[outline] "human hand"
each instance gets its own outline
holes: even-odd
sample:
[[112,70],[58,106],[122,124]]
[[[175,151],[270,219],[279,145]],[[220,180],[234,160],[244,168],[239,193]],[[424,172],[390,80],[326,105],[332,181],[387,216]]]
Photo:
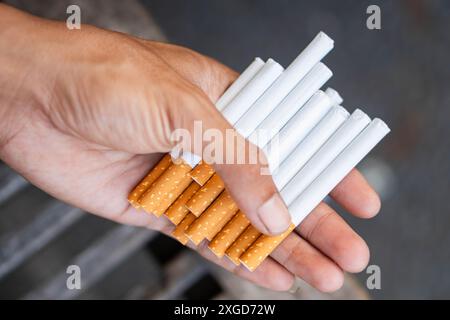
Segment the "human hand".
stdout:
[[[171,45],[144,40],[83,25],[82,30],[68,31],[64,24],[35,18],[0,5],[0,30],[0,65],[6,66],[0,78],[0,111],[2,128],[0,132],[0,157],[32,183],[57,198],[90,212],[117,222],[156,229],[169,235],[173,227],[165,218],[156,218],[130,206],[127,201],[127,194],[155,163],[162,152],[167,152],[174,146],[170,135],[177,127],[192,130],[194,120],[202,120],[204,128],[217,128],[223,131],[231,127],[214,107],[213,103],[236,77],[236,73],[218,62],[187,49]],[[335,211],[322,202],[255,272],[249,272],[243,266],[237,267],[225,259],[217,259],[204,244],[196,248],[200,254],[239,275],[269,288],[280,290],[290,289],[295,274],[322,291],[334,291],[342,285],[343,271],[360,272],[366,265],[370,256],[366,244]],[[240,166],[215,165],[216,171],[221,175],[230,193],[255,226],[264,233],[280,233],[289,223],[287,209],[281,204],[270,207],[270,215],[278,217],[279,224],[271,226],[259,209],[270,197],[279,197],[271,178],[259,174],[261,164]],[[331,195],[339,204],[355,216],[366,218],[374,216],[379,210],[379,199],[358,171],[354,170],[335,189]]]

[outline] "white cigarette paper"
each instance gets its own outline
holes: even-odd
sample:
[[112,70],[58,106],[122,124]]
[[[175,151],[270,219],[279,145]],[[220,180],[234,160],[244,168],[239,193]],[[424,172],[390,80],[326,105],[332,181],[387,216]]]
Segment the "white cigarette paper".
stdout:
[[283,158],[278,160],[283,163],[274,171],[273,179],[280,191],[289,181],[319,149],[344,122],[349,117],[349,113],[341,106],[334,106],[324,117],[295,148],[295,149],[283,162]]
[[370,123],[370,119],[365,113],[358,109],[352,113],[352,114],[336,132],[332,136],[303,167],[289,182],[281,192],[281,196],[287,204],[291,203],[300,193],[304,191],[309,184],[323,171],[354,138]]
[[240,132],[244,137],[248,137],[255,129],[276,107],[306,75],[333,47],[334,43],[325,33],[320,32],[313,40],[288,67],[269,89],[262,95],[239,121],[236,127],[240,127]]
[[281,75],[284,70],[282,66],[272,59],[268,59],[266,63],[247,85],[245,85],[242,89],[230,102],[223,110],[224,117],[232,124],[236,123],[242,116],[273,83]]
[[[275,109],[258,127],[258,130],[263,130],[268,133],[257,138],[264,141],[259,142],[262,145],[266,145],[269,140],[280,130],[297,111],[302,112],[305,106],[305,103],[331,78],[332,74],[331,70],[322,63],[320,62],[313,67],[313,68],[295,87]],[[327,99],[331,101],[325,93],[321,91],[321,94]],[[237,126],[241,125],[241,120],[238,120]],[[253,137],[257,135],[250,136],[250,140],[251,142]],[[331,106],[331,102],[328,104]]]
[[257,56],[254,60],[240,75],[223,94],[215,104],[216,108],[221,112],[229,103],[241,90],[257,73],[264,65],[264,61]]
[[327,88],[325,92],[334,102],[334,104],[332,105],[336,106],[342,104],[343,100],[342,96],[335,90],[329,87],[330,88]]
[[311,98],[289,121],[280,131],[278,143],[272,144],[268,144],[267,147],[270,150],[274,149],[274,151],[267,154],[270,154],[268,162],[271,164],[270,170],[274,171],[278,166],[294,149],[316,125],[325,115],[329,111],[333,104],[333,100],[326,94],[319,89]]
[[289,208],[292,215],[292,221],[295,225],[299,225],[302,221],[357,164],[391,131],[388,127],[381,119],[374,119],[332,162],[291,204]]
[[[270,86],[284,70],[282,66],[272,59],[269,59],[250,80],[241,89],[222,111],[222,113],[229,123],[234,124]],[[184,152],[181,156],[183,160],[193,168],[201,161],[201,156],[190,152]],[[178,158],[177,150],[171,151],[172,158]]]

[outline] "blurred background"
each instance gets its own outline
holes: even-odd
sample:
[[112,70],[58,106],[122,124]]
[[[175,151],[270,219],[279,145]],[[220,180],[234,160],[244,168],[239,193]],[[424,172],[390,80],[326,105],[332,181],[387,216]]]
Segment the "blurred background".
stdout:
[[[167,41],[189,47],[211,56],[240,71],[256,56],[263,58],[273,57],[285,66],[305,47],[318,31],[323,30],[335,40],[335,48],[324,61],[335,73],[328,85],[342,93],[345,107],[350,110],[360,107],[370,115],[383,118],[393,131],[359,167],[380,193],[383,203],[381,213],[374,219],[365,221],[354,219],[341,210],[343,216],[366,240],[371,250],[371,263],[381,268],[381,290],[370,290],[366,287],[367,273],[348,275],[343,289],[331,295],[321,294],[300,281],[298,289],[288,293],[277,293],[262,289],[218,269],[172,240],[147,230],[122,226],[100,219],[57,201],[29,184],[5,165],[0,162],[0,298],[106,299],[111,298],[137,299],[176,298],[329,299],[450,298],[450,205],[444,199],[450,189],[450,66],[448,59],[450,48],[450,2],[442,0],[365,1],[299,0],[260,1],[252,0],[229,1],[207,0],[188,1],[178,0],[109,1],[105,0],[53,0],[31,1],[9,0],[4,2],[43,17],[65,20],[67,5],[79,4],[83,22],[156,40]],[[66,267],[72,264],[80,265],[82,272],[82,290],[66,290]],[[374,3],[381,8],[381,30],[369,30],[366,26],[366,8]]]

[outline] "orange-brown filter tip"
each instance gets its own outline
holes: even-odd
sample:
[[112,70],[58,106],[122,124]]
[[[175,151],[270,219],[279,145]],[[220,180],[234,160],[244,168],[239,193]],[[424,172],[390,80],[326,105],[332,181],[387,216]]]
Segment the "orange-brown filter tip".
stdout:
[[218,174],[214,174],[208,181],[205,185],[201,187],[191,199],[187,202],[186,206],[194,215],[199,216],[208,208],[224,189],[224,184]]
[[194,168],[189,174],[193,180],[201,186],[203,186],[212,176],[215,172],[213,168],[205,162],[202,162]]
[[245,230],[233,243],[226,251],[226,255],[231,261],[239,266],[240,262],[239,258],[252,244],[262,234],[258,230],[251,225],[249,225]]
[[262,235],[241,255],[240,260],[243,265],[249,270],[253,272],[264,260],[268,256],[272,253],[275,249],[292,231],[296,227],[292,223],[289,228],[283,233],[279,235],[275,236]]
[[188,213],[176,227],[173,231],[172,234],[176,239],[184,245],[188,242],[189,238],[184,234],[186,230],[192,222],[196,219],[195,215]]
[[192,182],[188,187],[177,199],[167,210],[165,213],[169,220],[176,225],[178,225],[189,212],[185,205],[186,203],[192,196],[200,187],[197,183]]
[[209,244],[210,250],[218,257],[223,257],[226,251],[232,244],[244,231],[250,223],[243,212],[239,211],[220,231],[213,239]]
[[188,175],[188,173],[191,169],[191,167],[184,163],[179,164],[171,164],[169,167],[139,199],[140,206],[147,212],[155,214],[157,216],[161,216],[168,208],[189,185],[192,181]]
[[224,191],[208,209],[195,220],[187,230],[186,235],[196,244],[200,243],[205,237],[210,237],[212,232],[216,232],[216,228],[218,224],[220,224],[223,219],[230,219],[238,209],[228,192]]
[[154,183],[171,164],[172,163],[170,154],[165,154],[162,158],[139,183],[128,195],[128,200],[134,207],[138,208],[139,206],[138,200],[151,185],[153,183]]

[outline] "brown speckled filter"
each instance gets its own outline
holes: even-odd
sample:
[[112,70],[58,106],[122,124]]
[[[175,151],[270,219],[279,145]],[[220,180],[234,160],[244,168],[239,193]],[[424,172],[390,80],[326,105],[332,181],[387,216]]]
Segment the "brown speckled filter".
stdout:
[[187,207],[194,215],[199,216],[209,207],[224,189],[224,184],[221,178],[215,173],[208,181],[205,185],[200,188],[198,192],[190,198],[186,205]]
[[209,244],[210,250],[218,257],[223,257],[226,251],[246,228],[251,223],[246,217],[244,213],[239,210],[237,214],[229,221],[226,224],[215,236]]
[[213,168],[209,165],[203,161],[195,167],[189,174],[193,180],[201,186],[202,186],[212,177],[215,172]]
[[140,181],[138,185],[131,191],[128,197],[129,203],[136,208],[140,207],[138,200],[157,178],[162,175],[162,174],[172,163],[170,154],[165,154],[162,158],[153,168],[142,181]]
[[191,182],[187,189],[183,191],[183,192],[176,200],[167,210],[165,214],[167,217],[173,224],[178,225],[184,218],[189,212],[188,208],[185,205],[186,203],[192,196],[200,187],[196,182]]
[[186,232],[187,235],[193,243],[197,245],[205,238],[213,238],[216,232],[218,227],[223,226],[222,222],[226,223],[235,213],[238,209],[228,192],[224,191],[208,209],[199,216],[189,227]]
[[192,180],[188,174],[191,170],[191,166],[183,162],[179,164],[172,163],[154,183],[141,197],[139,200],[140,207],[144,209],[147,213],[152,213],[158,217],[162,215],[168,208],[189,185]]
[[245,230],[230,247],[226,250],[225,254],[234,264],[239,265],[240,263],[240,257],[251,245],[261,234],[258,230],[251,225],[249,225]]
[[294,224],[291,224],[289,228],[283,233],[279,235],[275,236],[260,235],[255,242],[253,242],[249,248],[240,256],[240,261],[249,271],[254,271],[275,248],[294,230],[295,226]]
[[186,245],[189,240],[185,233],[186,230],[192,222],[196,219],[195,215],[188,213],[184,218],[176,227],[172,232],[172,234],[178,241],[184,245]]

